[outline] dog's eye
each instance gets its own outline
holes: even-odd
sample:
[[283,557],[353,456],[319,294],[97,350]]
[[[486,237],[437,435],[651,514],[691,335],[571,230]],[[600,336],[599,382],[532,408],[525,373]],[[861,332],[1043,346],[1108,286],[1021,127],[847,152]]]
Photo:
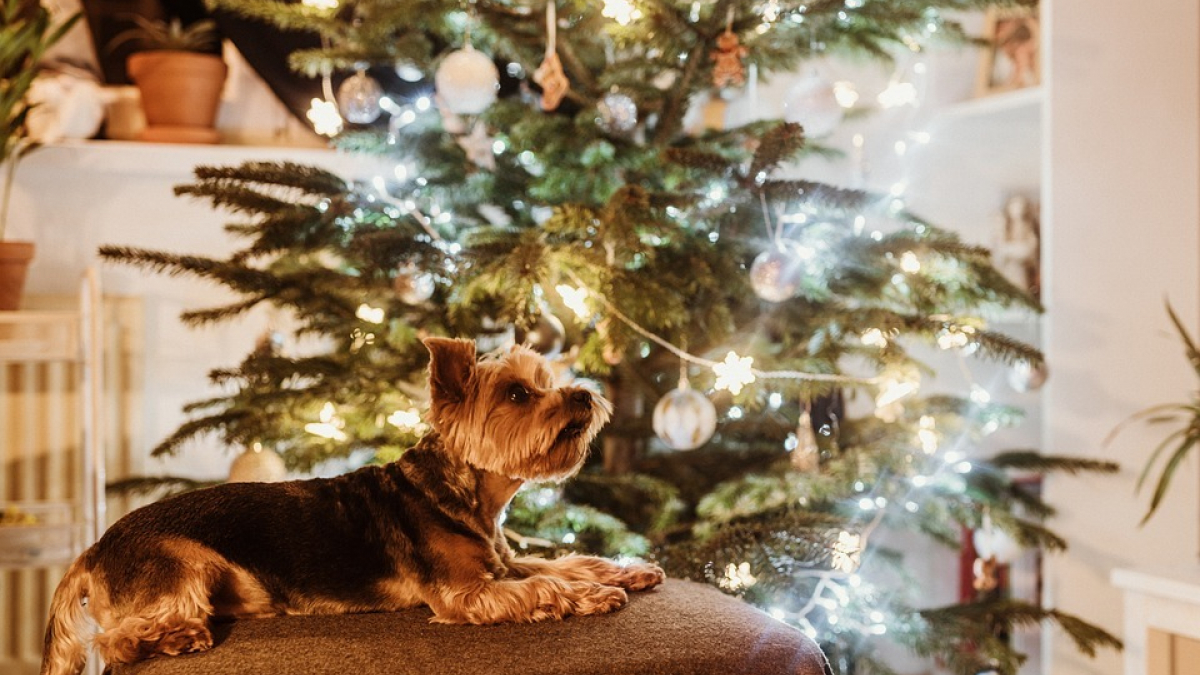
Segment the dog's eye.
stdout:
[[508,388],[507,395],[508,399],[513,402],[519,404],[524,403],[529,399],[530,395],[529,391],[524,386],[517,384],[513,384]]

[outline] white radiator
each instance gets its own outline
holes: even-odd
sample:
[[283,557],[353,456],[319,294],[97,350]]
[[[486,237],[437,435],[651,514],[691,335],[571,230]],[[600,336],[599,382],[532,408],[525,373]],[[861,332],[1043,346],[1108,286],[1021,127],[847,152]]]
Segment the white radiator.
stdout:
[[[0,363],[0,502],[78,499],[84,477],[79,459],[83,442],[81,364],[68,362]],[[140,302],[132,299],[107,298],[103,299],[103,376],[97,410],[100,416],[108,479],[126,477],[141,467],[135,453],[140,447],[140,383],[142,318]],[[64,569],[57,567],[45,569],[0,570],[0,674],[17,675],[36,674],[40,662],[43,634],[50,597]],[[39,309],[77,308],[76,298],[29,298],[26,305]],[[108,500],[109,521],[129,509],[123,500]]]

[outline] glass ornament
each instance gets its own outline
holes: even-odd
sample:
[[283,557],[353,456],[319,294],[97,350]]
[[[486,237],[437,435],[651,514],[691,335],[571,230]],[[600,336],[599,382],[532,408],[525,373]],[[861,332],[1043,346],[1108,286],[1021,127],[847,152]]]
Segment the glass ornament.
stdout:
[[383,113],[380,103],[383,93],[381,86],[376,80],[360,70],[342,82],[337,93],[337,99],[341,113],[344,119],[355,124],[371,124]]
[[598,116],[596,121],[607,133],[625,134],[634,130],[638,123],[638,113],[636,104],[631,97],[618,91],[610,91],[601,98],[597,105]]
[[252,447],[248,448],[234,460],[230,467],[229,482],[279,482],[285,480],[287,476],[287,471],[282,458],[274,450],[263,448],[260,443],[255,443]]
[[1048,368],[1044,362],[1035,366],[1024,360],[1015,363],[1008,372],[1007,379],[1011,388],[1017,392],[1024,393],[1039,390],[1045,383],[1048,377]]
[[807,250],[794,242],[784,240],[775,243],[756,257],[750,268],[750,282],[755,293],[764,300],[771,302],[781,302],[794,296],[799,288],[806,270],[805,261]]
[[537,317],[532,326],[528,328],[516,328],[514,332],[515,343],[524,345],[549,358],[553,358],[561,353],[565,344],[565,338],[566,334],[564,325],[558,317],[548,312],[544,312]]
[[703,394],[692,389],[684,382],[680,387],[666,394],[657,404],[653,412],[652,422],[655,433],[666,445],[675,450],[691,450],[704,444],[714,435],[717,423],[717,416],[714,404]]
[[469,43],[464,48],[452,52],[443,59],[435,74],[435,86],[440,104],[451,113],[463,115],[479,114],[485,110],[496,100],[499,87],[499,71],[489,56],[475,50]]
[[818,73],[814,72],[803,77],[789,89],[784,102],[784,117],[786,121],[802,125],[806,137],[813,138],[826,136],[835,130],[844,117],[844,110],[837,98],[834,84]]

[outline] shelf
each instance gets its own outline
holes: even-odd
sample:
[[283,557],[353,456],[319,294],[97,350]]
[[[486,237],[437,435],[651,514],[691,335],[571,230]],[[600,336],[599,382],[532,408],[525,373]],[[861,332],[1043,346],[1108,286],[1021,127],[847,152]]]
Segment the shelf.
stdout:
[[953,122],[990,121],[996,118],[1010,117],[1026,117],[1039,114],[1044,98],[1044,90],[1039,86],[1008,91],[968,100],[945,108],[939,114],[939,120]]
[[181,144],[96,140],[50,143],[30,155],[21,165],[21,171],[51,170],[56,172],[65,167],[93,171],[107,175],[119,174],[136,175],[164,175],[190,179],[194,167],[202,165],[226,166],[251,161],[287,161],[318,166],[347,177],[364,173],[373,163],[365,157],[327,148],[273,146]]

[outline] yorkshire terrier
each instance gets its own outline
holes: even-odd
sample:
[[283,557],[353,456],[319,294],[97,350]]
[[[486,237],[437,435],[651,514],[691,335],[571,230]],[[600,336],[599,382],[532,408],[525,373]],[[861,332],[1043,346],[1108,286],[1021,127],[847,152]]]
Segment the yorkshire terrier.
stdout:
[[341,477],[266,484],[226,484],[169,498],[133,511],[118,521],[71,565],[52,598],[41,675],[79,674],[85,664],[87,636],[98,626],[93,645],[108,664],[207,650],[213,645],[210,619],[394,611],[428,604],[435,622],[474,624],[531,622],[611,612],[626,604],[627,592],[652,588],[665,579],[660,567],[643,563],[622,565],[597,557],[571,555],[551,560],[513,555],[499,521],[511,498],[525,481],[561,481],[575,474],[612,409],[609,402],[581,387],[555,387],[551,372],[539,354],[522,347],[477,361],[473,341],[430,337],[430,432],[393,464],[367,467]]

